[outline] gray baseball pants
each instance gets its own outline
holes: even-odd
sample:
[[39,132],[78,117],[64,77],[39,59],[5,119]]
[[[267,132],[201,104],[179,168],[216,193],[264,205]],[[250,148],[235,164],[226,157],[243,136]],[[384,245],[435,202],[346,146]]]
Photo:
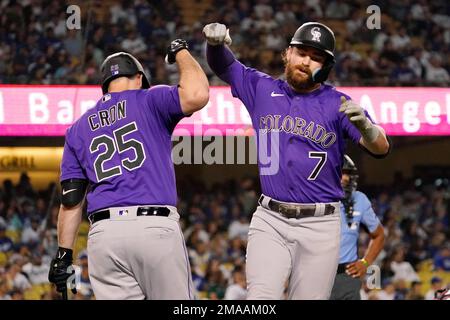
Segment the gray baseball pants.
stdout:
[[[174,207],[167,206],[171,212],[168,217],[158,216],[136,216],[137,206],[134,207],[109,208],[112,217],[95,223],[91,226],[88,237],[88,252],[89,274],[91,283],[96,299],[105,300],[129,300],[156,299],[162,300],[177,299],[194,299],[193,287],[189,262],[184,239],[179,224],[179,215]],[[125,216],[119,216],[118,210],[128,210]]]
[[253,216],[250,226],[247,250],[246,265],[248,294],[246,299],[253,300],[279,300],[285,297],[285,285],[287,284],[287,298],[296,300],[305,299],[329,299],[338,265],[340,240],[340,212],[339,203],[333,203],[336,211],[330,215],[289,219],[278,213],[259,206]]

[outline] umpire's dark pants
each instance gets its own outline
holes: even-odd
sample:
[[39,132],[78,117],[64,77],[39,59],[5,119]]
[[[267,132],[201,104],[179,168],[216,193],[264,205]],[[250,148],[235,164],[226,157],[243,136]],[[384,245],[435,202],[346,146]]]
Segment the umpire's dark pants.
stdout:
[[360,291],[362,283],[360,278],[354,278],[348,275],[344,272],[339,272],[341,273],[337,273],[335,279],[330,298],[330,300],[361,300]]

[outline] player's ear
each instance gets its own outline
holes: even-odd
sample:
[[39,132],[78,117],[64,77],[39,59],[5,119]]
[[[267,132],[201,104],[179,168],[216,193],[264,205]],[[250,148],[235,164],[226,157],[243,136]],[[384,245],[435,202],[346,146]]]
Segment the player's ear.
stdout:
[[289,46],[287,49],[287,56],[288,62],[291,58],[291,56],[292,56],[295,49],[293,46]]
[[282,60],[285,66],[288,62],[290,58],[290,56],[292,53],[292,47],[289,47],[287,48],[283,51],[281,55],[282,55]]
[[143,78],[142,74],[139,73],[137,76],[138,86],[140,88],[142,88],[142,82]]

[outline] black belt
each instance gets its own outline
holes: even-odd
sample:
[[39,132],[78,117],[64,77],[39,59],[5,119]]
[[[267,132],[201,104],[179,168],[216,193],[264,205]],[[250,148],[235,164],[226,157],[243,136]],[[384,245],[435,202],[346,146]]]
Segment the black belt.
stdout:
[[337,270],[337,274],[345,273],[346,269],[346,266],[350,263],[341,263],[340,265],[339,263]]
[[349,262],[347,263],[343,263],[339,264],[337,270],[337,274],[339,274],[346,273],[346,269],[347,265],[351,264],[353,262]]
[[[311,205],[301,204],[290,204],[284,203],[271,199],[268,203],[267,209],[277,212],[287,218],[295,218],[297,219],[305,217],[311,217],[315,215],[316,207],[315,203]],[[329,204],[325,204],[324,215],[329,215],[335,213],[335,206]],[[259,200],[259,204],[262,205],[264,197],[262,194]]]
[[[138,207],[137,212],[137,216],[161,216],[168,217],[170,213],[170,210],[166,207]],[[106,210],[98,211],[94,212],[88,216],[88,218],[91,223],[92,224],[99,221],[110,218],[110,211],[111,210],[107,209]]]

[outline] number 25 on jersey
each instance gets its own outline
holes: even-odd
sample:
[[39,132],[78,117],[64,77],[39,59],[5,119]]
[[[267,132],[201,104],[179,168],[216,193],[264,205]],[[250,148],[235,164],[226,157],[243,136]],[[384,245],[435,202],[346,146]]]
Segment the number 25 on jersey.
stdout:
[[[90,149],[91,155],[99,151],[102,144],[105,148],[105,150],[97,155],[93,163],[96,176],[98,182],[122,174],[122,167],[130,171],[134,170],[141,167],[146,158],[143,144],[135,139],[126,139],[126,135],[138,130],[137,126],[135,122],[131,122],[113,131],[113,137],[104,134],[96,137],[91,141]],[[122,153],[130,149],[134,151],[135,157],[134,159],[126,158],[121,160],[121,164],[107,169],[104,168],[105,162],[112,159],[116,152]]]

